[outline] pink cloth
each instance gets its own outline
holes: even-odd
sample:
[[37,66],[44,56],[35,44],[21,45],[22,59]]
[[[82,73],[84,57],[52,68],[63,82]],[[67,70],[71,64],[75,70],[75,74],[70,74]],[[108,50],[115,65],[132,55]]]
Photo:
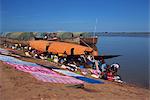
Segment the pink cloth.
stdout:
[[72,77],[67,76],[63,76],[59,74],[58,74],[55,72],[51,70],[41,67],[37,66],[38,67],[26,66],[21,65],[17,64],[13,64],[8,62],[5,62],[5,63],[10,65],[14,68],[21,71],[30,73],[32,75],[37,79],[42,81],[45,82],[57,83],[72,84],[80,84],[84,83],[83,81],[76,79]]
[[25,66],[17,64],[12,64],[7,62],[7,64],[12,65],[12,67],[13,67],[18,70],[20,70],[26,72],[32,73],[33,72],[37,72],[47,74],[59,75],[58,74],[51,70],[41,67],[37,66],[39,67]]
[[91,73],[97,75],[99,75],[101,72],[98,70],[93,70],[95,69],[91,70]]
[[84,82],[80,80],[67,76],[55,75],[47,74],[35,73],[31,73],[35,78],[44,82],[58,83],[71,84],[83,84]]

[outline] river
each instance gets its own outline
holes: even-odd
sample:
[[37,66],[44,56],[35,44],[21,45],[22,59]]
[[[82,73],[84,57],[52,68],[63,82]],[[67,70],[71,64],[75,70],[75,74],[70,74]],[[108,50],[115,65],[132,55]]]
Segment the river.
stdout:
[[121,55],[121,56],[114,58],[108,59],[107,58],[106,63],[110,64],[115,63],[119,63],[121,66],[119,73],[123,81],[143,87],[148,88],[149,86],[149,66],[150,68],[149,61],[149,55],[150,57],[149,51],[150,37],[148,36],[141,37],[135,36],[136,37],[124,36],[100,36],[97,43],[97,47],[100,55]]

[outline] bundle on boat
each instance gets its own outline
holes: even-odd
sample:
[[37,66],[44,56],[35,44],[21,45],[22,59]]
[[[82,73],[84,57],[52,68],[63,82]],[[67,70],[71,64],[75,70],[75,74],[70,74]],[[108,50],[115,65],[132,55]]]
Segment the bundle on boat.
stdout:
[[93,56],[98,56],[98,51],[95,51],[93,48],[79,45],[77,44],[63,42],[49,41],[39,40],[35,40],[33,41],[29,41],[29,45],[33,48],[37,50],[43,52],[47,52],[45,51],[51,52],[55,54],[62,54],[66,53],[67,55],[71,55],[71,51],[73,48],[74,52],[74,55],[78,55],[85,54],[85,52],[91,52]]

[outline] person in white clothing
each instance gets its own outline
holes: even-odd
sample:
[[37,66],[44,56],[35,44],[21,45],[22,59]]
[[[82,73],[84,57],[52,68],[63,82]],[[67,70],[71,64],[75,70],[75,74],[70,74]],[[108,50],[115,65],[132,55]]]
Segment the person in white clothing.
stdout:
[[115,76],[116,75],[117,75],[118,70],[120,67],[121,66],[117,63],[115,63],[111,65],[111,70]]

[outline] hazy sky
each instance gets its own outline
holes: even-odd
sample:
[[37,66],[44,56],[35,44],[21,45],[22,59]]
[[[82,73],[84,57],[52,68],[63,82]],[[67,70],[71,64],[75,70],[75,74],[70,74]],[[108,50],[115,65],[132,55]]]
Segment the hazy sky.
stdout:
[[[150,31],[148,30],[149,14],[149,0],[0,0],[1,2],[1,8],[0,12],[1,22],[1,31],[34,31],[94,31],[94,26],[96,25],[97,27],[96,31],[110,32],[119,31],[134,31],[139,32],[144,31]],[[96,17],[98,19],[97,26],[96,23]]]

